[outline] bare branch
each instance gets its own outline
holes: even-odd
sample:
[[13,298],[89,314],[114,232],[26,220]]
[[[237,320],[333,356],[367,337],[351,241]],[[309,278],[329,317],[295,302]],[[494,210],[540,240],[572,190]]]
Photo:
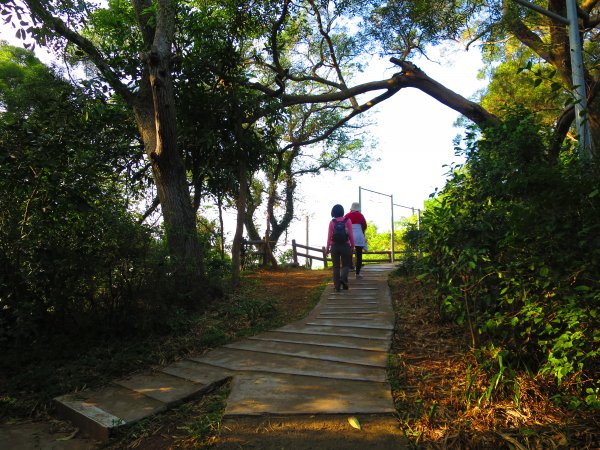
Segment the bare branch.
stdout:
[[282,11],[277,21],[273,25],[271,29],[270,42],[274,68],[275,70],[275,80],[279,87],[277,94],[284,92],[285,88],[284,80],[288,74],[286,70],[281,66],[280,57],[280,52],[277,39],[278,33],[284,22],[288,14],[289,0],[284,0]]
[[[308,0],[314,12],[317,19],[318,26],[320,34],[322,35],[327,45],[331,62],[336,73],[342,89],[348,89],[342,72],[339,64],[337,58],[334,45],[329,34],[329,24],[325,31],[320,13],[313,0]],[[350,97],[350,102],[355,108],[358,107],[358,102],[354,97]]]
[[158,196],[155,196],[151,204],[148,208],[143,214],[139,221],[139,223],[143,223],[148,217],[154,213],[160,204],[160,200]]

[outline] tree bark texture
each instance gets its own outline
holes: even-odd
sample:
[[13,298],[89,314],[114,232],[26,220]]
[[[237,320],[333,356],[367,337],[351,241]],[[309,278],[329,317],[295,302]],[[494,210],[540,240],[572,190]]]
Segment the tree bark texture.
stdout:
[[149,78],[152,91],[152,96],[154,115],[152,126],[145,135],[155,133],[155,147],[153,151],[149,148],[153,172],[162,208],[165,227],[170,253],[180,263],[195,267],[188,267],[202,272],[201,253],[197,235],[195,215],[191,202],[183,162],[177,148],[177,133],[175,107],[175,97],[171,78],[170,65],[171,53],[159,47],[154,47],[149,57]]
[[232,280],[231,278],[232,287],[235,288],[239,285],[240,280],[241,262],[241,245],[243,238],[243,233],[244,227],[247,196],[248,176],[248,172],[246,163],[244,159],[240,157],[238,167],[238,174],[239,190],[236,203],[237,213],[236,227],[232,247]]

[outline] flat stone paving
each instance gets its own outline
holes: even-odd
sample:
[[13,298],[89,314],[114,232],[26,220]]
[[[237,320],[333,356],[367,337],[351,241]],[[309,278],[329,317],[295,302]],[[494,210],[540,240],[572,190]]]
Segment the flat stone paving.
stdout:
[[394,323],[387,276],[393,265],[369,265],[363,268],[363,278],[350,281],[350,289],[337,293],[329,283],[319,303],[305,319],[265,333],[217,348],[200,356],[177,362],[155,371],[116,381],[111,386],[99,391],[84,391],[55,398],[59,413],[95,439],[107,439],[116,428],[130,424],[191,398],[201,395],[228,378],[233,379],[225,413],[226,420],[244,416],[275,415],[356,414],[391,414],[395,411],[386,374],[387,359]]

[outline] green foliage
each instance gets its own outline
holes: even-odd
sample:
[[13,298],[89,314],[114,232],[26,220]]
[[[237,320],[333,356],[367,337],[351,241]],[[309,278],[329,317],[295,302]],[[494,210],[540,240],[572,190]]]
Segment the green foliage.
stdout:
[[570,156],[569,150],[558,164],[547,156],[546,132],[524,111],[508,111],[504,124],[480,136],[468,134],[463,152],[466,158],[465,166],[454,166],[448,183],[438,197],[428,204],[422,222],[421,248],[426,254],[426,272],[434,280],[440,313],[470,328],[474,345],[484,348],[492,344],[502,359],[495,372],[501,378],[509,367],[526,369],[552,375],[559,385],[567,380],[579,386],[581,392],[588,392],[586,402],[591,405],[597,403],[598,376],[600,365],[600,283],[600,199],[597,182],[600,172],[595,164],[584,166]]
[[[414,274],[420,260],[418,256],[419,250],[420,231],[418,228],[418,216],[415,215],[394,223],[394,243],[395,259],[399,259],[399,272],[406,274]],[[391,246],[390,232],[378,233],[377,228],[374,224],[368,224],[365,234],[368,242],[368,248],[370,252],[383,251],[388,251]],[[363,257],[363,261],[381,261],[381,257],[376,257],[368,254]]]
[[[365,236],[367,240],[369,251],[385,251],[390,250],[391,244],[391,237],[390,232],[379,233],[376,224],[368,223],[367,228],[365,232]],[[407,223],[397,222],[394,225],[395,228],[394,233],[394,241],[395,251],[403,251],[404,247],[403,239],[403,235],[406,230]]]
[[380,251],[389,250],[390,244],[390,237],[389,233],[379,233],[376,225],[372,223],[368,223],[367,228],[365,232],[365,236],[368,243],[368,247],[369,251]]
[[[183,421],[183,424],[177,428],[190,436],[185,440],[193,442],[195,448],[210,447],[215,436],[219,434],[222,418],[224,414],[229,392],[229,387],[221,388],[202,399],[202,413],[200,414],[196,411],[189,411],[187,418],[192,420]],[[181,408],[185,409],[185,405]]]
[[[192,310],[171,305],[160,312],[160,319],[143,329],[134,322],[145,319],[143,315],[125,317],[129,320],[127,332],[117,333],[107,327],[103,336],[83,331],[75,338],[57,330],[42,340],[31,339],[21,343],[20,347],[6,345],[0,363],[0,375],[5,382],[0,387],[0,420],[11,416],[30,417],[38,410],[50,407],[53,397],[80,389],[84,386],[92,387],[102,385],[130,373],[173,361],[192,354],[199,355],[209,349],[264,330],[272,329],[299,318],[315,306],[326,286],[326,282],[314,289],[307,311],[297,311],[296,307],[291,317],[285,305],[281,306],[270,291],[261,284],[261,278],[247,278],[238,292],[208,304],[203,310]],[[152,295],[151,288],[155,289],[157,295],[167,295],[170,289],[176,289],[168,276],[156,280],[155,285],[149,287],[146,294]]]
[[293,249],[288,249],[281,253],[281,254],[278,259],[279,263],[279,264],[283,265],[292,263],[293,261]]
[[[155,230],[140,224],[129,208],[145,185],[145,171],[137,165],[141,158],[141,147],[136,145],[136,130],[117,102],[107,103],[83,91],[74,88],[42,64],[27,51],[3,45],[0,49],[0,72],[5,75],[0,84],[0,188],[0,260],[0,341],[18,343],[58,330],[67,335],[85,330],[89,333],[107,333],[144,328],[160,317],[160,312],[169,301],[188,301],[194,291],[182,289],[180,274],[172,273],[166,251]],[[143,315],[132,326],[131,317],[135,314]]]
[[428,46],[438,44],[447,39],[455,39],[459,38],[465,26],[474,16],[479,19],[485,15],[481,13],[482,5],[478,2],[449,2],[433,0],[403,0],[391,2],[372,2],[368,5],[374,5],[363,25],[365,29],[365,34],[379,42],[385,53],[391,53],[407,56],[425,51]]
[[546,124],[551,126],[564,106],[570,100],[571,95],[566,87],[561,84],[555,70],[548,66],[540,63],[532,64],[530,51],[521,52],[512,55],[512,59],[503,62],[488,69],[487,75],[490,80],[480,104],[488,111],[501,117],[507,112],[506,105],[518,104],[531,110],[538,111],[538,117]]

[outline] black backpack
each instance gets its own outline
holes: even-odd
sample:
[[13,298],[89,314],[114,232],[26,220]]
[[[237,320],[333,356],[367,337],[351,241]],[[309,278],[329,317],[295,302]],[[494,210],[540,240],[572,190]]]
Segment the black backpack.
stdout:
[[344,218],[343,221],[337,221],[336,219],[332,219],[333,223],[334,223],[333,228],[332,238],[332,242],[337,243],[347,243],[349,236],[346,227],[347,218]]

